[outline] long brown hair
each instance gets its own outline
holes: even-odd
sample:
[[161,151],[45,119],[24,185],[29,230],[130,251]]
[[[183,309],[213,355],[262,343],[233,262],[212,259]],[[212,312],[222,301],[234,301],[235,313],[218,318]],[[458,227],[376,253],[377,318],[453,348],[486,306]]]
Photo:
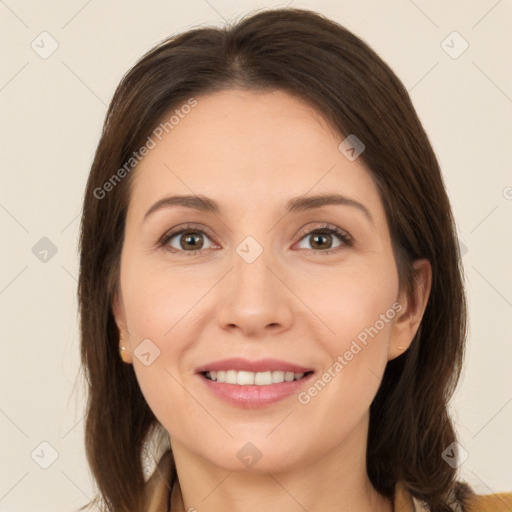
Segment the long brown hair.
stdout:
[[360,156],[371,172],[384,204],[398,270],[400,289],[411,291],[414,278],[412,262],[420,258],[429,259],[432,269],[431,292],[421,325],[408,351],[388,363],[380,388],[371,406],[366,468],[372,483],[381,494],[391,497],[397,480],[404,481],[411,494],[428,502],[433,512],[449,510],[444,495],[454,482],[455,470],[442,459],[442,453],[456,438],[447,408],[461,371],[466,331],[466,303],[456,230],[443,180],[434,152],[403,84],[373,50],[347,29],[315,12],[301,9],[272,9],[257,12],[223,28],[197,28],[166,39],[144,55],[123,78],[111,101],[86,187],[81,225],[79,286],[78,290],[81,321],[81,356],[88,386],[85,438],[87,458],[100,493],[95,500],[111,512],[140,512],[145,478],[140,455],[160,425],[147,404],[138,385],[133,366],[122,363],[118,353],[119,335],[112,312],[112,299],[117,288],[131,178],[136,171],[125,165],[144,143],[166,113],[205,93],[237,87],[252,90],[284,90],[312,104],[338,132],[341,140],[354,133],[367,147]]

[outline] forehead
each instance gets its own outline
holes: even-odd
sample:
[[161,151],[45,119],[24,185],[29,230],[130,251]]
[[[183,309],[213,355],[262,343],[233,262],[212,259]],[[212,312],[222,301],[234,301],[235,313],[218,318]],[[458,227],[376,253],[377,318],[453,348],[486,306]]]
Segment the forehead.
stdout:
[[147,209],[155,201],[170,193],[195,194],[211,197],[227,208],[234,202],[246,209],[281,208],[290,197],[333,192],[343,194],[366,204],[374,217],[383,216],[383,211],[376,186],[361,159],[349,161],[337,147],[343,140],[312,106],[283,91],[260,91],[229,90],[196,97],[196,104],[193,108],[180,111],[180,106],[175,106],[162,120],[167,122],[176,110],[182,115],[176,115],[161,136],[161,140],[153,136],[155,144],[134,172],[130,209]]

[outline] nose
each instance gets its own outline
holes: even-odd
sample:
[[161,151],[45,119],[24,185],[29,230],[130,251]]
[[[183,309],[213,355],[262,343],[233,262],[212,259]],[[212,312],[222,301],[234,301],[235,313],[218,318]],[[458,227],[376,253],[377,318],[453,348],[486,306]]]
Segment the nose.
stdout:
[[217,316],[220,327],[225,330],[239,331],[240,336],[248,338],[263,338],[283,332],[291,328],[293,321],[293,294],[287,286],[285,276],[280,274],[279,266],[274,264],[269,256],[269,252],[264,250],[255,260],[250,263],[236,253],[232,257],[233,267],[226,277],[222,280],[217,290]]

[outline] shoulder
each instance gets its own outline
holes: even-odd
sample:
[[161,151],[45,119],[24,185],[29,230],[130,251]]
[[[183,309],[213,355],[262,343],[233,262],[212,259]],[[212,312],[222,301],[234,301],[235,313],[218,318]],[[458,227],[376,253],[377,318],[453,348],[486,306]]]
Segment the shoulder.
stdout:
[[465,482],[455,482],[448,495],[448,501],[451,507],[454,512],[512,512],[512,493],[501,493],[482,495],[476,494],[472,488]]
[[480,495],[476,494],[469,486],[468,484],[461,482],[457,482],[454,487],[455,495],[458,496],[458,500],[462,503],[462,510],[465,512],[512,512],[512,492],[505,492],[492,494]]
[[[465,482],[455,482],[446,495],[446,500],[452,512],[512,512],[512,492],[505,492],[493,494],[482,495],[476,494],[472,488]],[[409,491],[403,482],[398,482],[395,492],[395,510],[402,512],[431,512],[427,503],[413,496]]]

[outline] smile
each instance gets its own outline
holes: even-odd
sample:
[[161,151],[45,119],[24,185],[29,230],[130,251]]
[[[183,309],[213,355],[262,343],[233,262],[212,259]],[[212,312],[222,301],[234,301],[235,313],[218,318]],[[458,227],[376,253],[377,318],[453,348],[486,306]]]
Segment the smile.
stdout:
[[287,372],[278,370],[257,372],[230,370],[224,371],[205,371],[198,374],[207,391],[222,402],[243,409],[261,409],[295,396],[307,386],[314,374],[313,370],[303,373]]
[[207,379],[221,383],[234,384],[242,386],[252,385],[263,386],[267,386],[273,384],[279,384],[285,382],[297,381],[303,378],[306,373],[297,373],[279,370],[275,371],[254,372],[246,371],[229,370],[225,371],[210,371],[204,372],[204,375]]

